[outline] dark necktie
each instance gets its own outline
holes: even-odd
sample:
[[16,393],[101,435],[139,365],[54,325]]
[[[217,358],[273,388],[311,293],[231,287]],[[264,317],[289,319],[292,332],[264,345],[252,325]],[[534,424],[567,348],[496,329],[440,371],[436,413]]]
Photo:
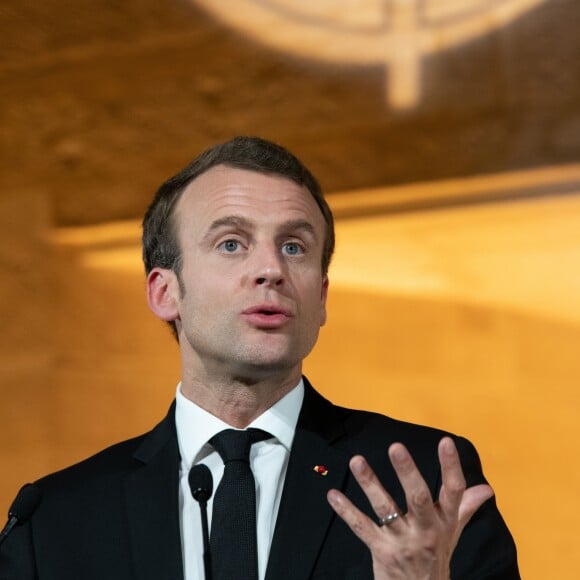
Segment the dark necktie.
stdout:
[[270,438],[270,434],[258,429],[237,430],[228,429],[219,433],[211,439],[210,443],[219,454],[224,462],[224,473],[215,493],[213,504],[210,544],[212,558],[213,580],[258,580],[258,568],[256,526],[256,507],[255,484],[249,461],[250,450],[253,443]]

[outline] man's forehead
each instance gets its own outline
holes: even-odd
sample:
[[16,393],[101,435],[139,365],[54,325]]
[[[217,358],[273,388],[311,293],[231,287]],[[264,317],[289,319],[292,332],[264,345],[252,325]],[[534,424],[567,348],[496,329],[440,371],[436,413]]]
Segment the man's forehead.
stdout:
[[218,165],[206,171],[186,186],[176,206],[176,212],[181,220],[183,214],[189,214],[188,210],[209,211],[217,211],[222,207],[247,205],[258,209],[262,206],[273,205],[267,211],[276,211],[291,208],[315,215],[320,214],[320,218],[324,219],[316,201],[308,188],[295,182],[286,176],[282,175],[232,167],[224,165]]
[[233,188],[237,187],[248,188],[254,185],[267,183],[276,184],[290,190],[303,191],[311,195],[306,186],[301,185],[288,176],[283,174],[247,168],[236,167],[224,164],[219,164],[210,168],[199,175],[186,186],[185,191],[189,190],[202,192],[214,188]]

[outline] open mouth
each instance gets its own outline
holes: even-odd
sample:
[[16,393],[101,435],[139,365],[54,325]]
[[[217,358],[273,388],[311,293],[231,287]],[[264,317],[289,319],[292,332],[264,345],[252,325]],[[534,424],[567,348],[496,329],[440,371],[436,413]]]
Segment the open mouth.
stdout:
[[271,316],[282,315],[286,317],[291,317],[291,313],[287,309],[274,305],[258,305],[247,309],[242,313],[247,315],[258,314],[266,316]]
[[291,314],[284,309],[278,307],[266,305],[262,305],[250,308],[243,312],[243,314],[247,321],[252,325],[259,328],[276,328],[283,325],[285,323],[291,318]]

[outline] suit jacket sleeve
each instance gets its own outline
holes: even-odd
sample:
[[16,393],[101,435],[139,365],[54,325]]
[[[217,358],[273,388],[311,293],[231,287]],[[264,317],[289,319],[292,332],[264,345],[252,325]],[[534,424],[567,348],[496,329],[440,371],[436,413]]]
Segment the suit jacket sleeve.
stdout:
[[[520,578],[517,562],[516,549],[513,539],[497,507],[495,498],[491,498],[476,512],[464,530],[452,557],[451,568],[452,572],[451,576],[452,580],[459,580],[465,578],[476,580],[516,580]],[[468,487],[486,482],[477,452],[471,443],[465,439],[460,437],[455,439],[461,459],[462,464]]]

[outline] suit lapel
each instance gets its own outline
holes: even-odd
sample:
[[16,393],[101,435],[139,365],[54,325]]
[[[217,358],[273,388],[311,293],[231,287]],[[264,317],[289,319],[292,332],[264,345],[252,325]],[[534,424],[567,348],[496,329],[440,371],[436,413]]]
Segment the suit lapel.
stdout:
[[[266,580],[301,580],[309,578],[324,539],[327,529],[335,515],[325,497],[330,488],[342,489],[348,472],[348,456],[332,447],[331,442],[343,435],[343,426],[337,415],[335,407],[316,393],[305,379],[305,398],[296,431],[287,472],[266,574]],[[327,470],[327,475],[315,471],[315,466],[320,466]]]
[[[315,392],[305,378],[305,397],[294,439],[266,573],[266,580],[301,580],[309,578],[322,545],[327,530],[335,515],[325,498],[331,488],[343,489],[348,472],[349,455],[334,448],[331,444],[344,434],[344,428],[335,407]],[[137,580],[179,580],[184,578],[181,544],[178,497],[180,460],[175,427],[174,404],[168,415],[145,439],[134,456],[143,465],[127,476],[125,482],[125,494],[133,564]],[[329,472],[325,475],[314,470],[315,466],[322,466]]]
[[183,569],[180,530],[178,496],[180,460],[174,423],[174,406],[168,415],[146,438],[135,454],[135,458],[144,463],[141,467],[127,477],[125,481],[125,492],[133,560],[137,580],[172,580],[183,579]]

